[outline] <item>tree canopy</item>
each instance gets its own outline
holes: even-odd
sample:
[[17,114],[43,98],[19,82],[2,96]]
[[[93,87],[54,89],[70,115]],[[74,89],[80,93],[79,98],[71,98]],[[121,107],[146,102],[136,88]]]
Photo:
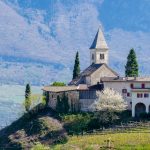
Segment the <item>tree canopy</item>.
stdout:
[[63,82],[55,82],[51,85],[54,86],[65,86],[67,85]]
[[117,92],[112,89],[106,88],[105,90],[99,93],[98,92],[98,97],[96,101],[90,106],[90,109],[93,111],[109,111],[107,110],[116,111],[122,111],[126,109],[127,105],[127,104],[122,97],[120,93]]
[[68,97],[64,92],[62,97],[58,96],[57,97],[56,110],[58,113],[64,113],[65,114],[69,112],[70,107],[69,106],[69,102]]
[[25,108],[27,112],[30,110],[31,102],[31,91],[30,84],[28,84],[26,85],[25,94]]
[[73,79],[77,78],[80,74],[80,64],[79,57],[79,53],[77,52],[76,54],[74,66],[73,75]]
[[125,68],[125,73],[126,77],[138,77],[138,64],[135,51],[133,50],[135,49],[131,49],[127,58],[127,62]]

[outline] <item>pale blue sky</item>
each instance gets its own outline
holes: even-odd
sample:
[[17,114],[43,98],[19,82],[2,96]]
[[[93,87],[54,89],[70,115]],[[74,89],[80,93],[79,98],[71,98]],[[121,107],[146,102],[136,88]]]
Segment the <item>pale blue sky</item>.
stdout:
[[[132,47],[135,48],[140,66],[140,75],[146,75],[150,74],[149,58],[150,54],[150,43],[149,45],[150,37],[150,0],[0,0],[0,56],[3,62],[0,66],[0,71],[4,73],[6,76],[0,75],[0,81],[10,81],[15,80],[14,83],[23,78],[24,82],[30,81],[33,82],[48,82],[60,79],[66,81],[70,80],[72,75],[72,70],[74,61],[74,57],[77,50],[80,52],[81,68],[83,69],[89,65],[89,48],[97,31],[99,25],[102,24],[103,28],[110,51],[110,66],[123,75],[124,73],[124,67],[127,55],[129,51]],[[10,78],[10,74],[14,75]]]

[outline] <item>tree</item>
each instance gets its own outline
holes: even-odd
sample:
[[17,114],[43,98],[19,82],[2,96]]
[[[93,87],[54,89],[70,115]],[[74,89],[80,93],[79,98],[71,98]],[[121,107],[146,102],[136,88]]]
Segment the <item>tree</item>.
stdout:
[[79,53],[77,52],[76,54],[74,67],[73,74],[73,79],[77,78],[80,74],[80,64],[79,57]]
[[27,112],[30,110],[31,102],[31,91],[30,84],[28,84],[26,85],[25,94],[25,108]]
[[62,113],[63,112],[62,107],[62,102],[60,98],[60,96],[57,96],[56,111],[60,113]]
[[136,53],[135,53],[134,49],[131,49],[127,58],[127,63],[125,67],[125,73],[126,77],[137,77],[138,75],[138,65],[136,57]]
[[64,113],[64,114],[68,113],[70,108],[69,105],[68,98],[65,93],[64,93],[62,97],[60,99],[60,96],[57,96],[56,110],[58,113]]
[[64,113],[68,113],[69,111],[69,107],[70,109],[69,104],[68,97],[67,97],[65,93],[64,93],[62,101],[63,101],[63,105],[64,111],[63,109]]
[[90,107],[91,110],[94,111],[122,111],[126,109],[127,105],[127,104],[122,97],[121,94],[120,94],[112,89],[106,88],[106,89],[98,94],[98,98],[97,99]]
[[67,85],[63,82],[55,82],[51,85],[54,86],[65,86]]

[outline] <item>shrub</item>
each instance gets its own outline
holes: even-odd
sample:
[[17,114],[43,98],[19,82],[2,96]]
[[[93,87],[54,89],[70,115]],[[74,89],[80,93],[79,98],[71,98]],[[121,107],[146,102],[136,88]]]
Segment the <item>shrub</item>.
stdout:
[[146,120],[150,119],[150,113],[141,113],[139,117],[142,119]]
[[84,131],[87,131],[88,129],[88,125],[91,119],[91,115],[89,114],[75,114],[77,115],[73,114],[69,114],[71,115],[67,115],[61,116],[62,120],[65,124],[65,127],[69,134],[76,134],[80,133]]
[[101,112],[96,112],[94,115],[95,119],[96,117],[97,122],[101,128],[102,127],[104,126],[105,127],[109,127],[107,126],[112,125],[116,123],[119,118],[117,114],[115,113],[117,112],[111,111],[99,111]]
[[64,93],[61,99],[60,96],[57,96],[56,110],[58,113],[62,113],[67,114],[68,113],[70,108],[69,105],[68,98],[65,93]]
[[66,86],[66,84],[62,82],[55,82],[51,85],[54,86]]
[[42,145],[41,143],[37,142],[36,145],[30,150],[49,150],[51,149],[47,146]]
[[56,131],[62,130],[62,125],[56,120],[49,117],[43,117],[35,119],[31,122],[30,122],[29,126],[30,126],[29,132],[31,133],[29,134],[38,134],[36,133],[43,135],[46,133],[46,134],[51,132]]

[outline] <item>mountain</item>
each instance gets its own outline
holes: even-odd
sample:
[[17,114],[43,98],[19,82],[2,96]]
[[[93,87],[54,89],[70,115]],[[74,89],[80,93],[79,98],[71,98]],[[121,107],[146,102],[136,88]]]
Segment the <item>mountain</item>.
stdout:
[[103,29],[110,49],[110,66],[122,75],[124,74],[124,67],[127,55],[132,46],[136,50],[140,67],[140,75],[148,75],[150,72],[150,68],[148,64],[150,52],[150,44],[149,46],[150,35],[149,24],[150,26],[149,16],[150,2],[146,0],[139,0],[138,2],[135,0],[130,1],[118,0],[115,1],[105,0],[61,0],[52,1],[54,0],[29,0],[31,1],[23,0],[0,0],[0,79],[0,83],[16,83],[23,84],[29,82],[33,84],[48,84],[54,81],[60,80],[66,82],[68,82],[72,77],[72,71],[74,63],[74,59],[76,51],[79,51],[81,63],[81,68],[82,70],[88,66],[90,62],[89,59],[89,48],[93,40],[99,26],[101,24],[103,25]]

